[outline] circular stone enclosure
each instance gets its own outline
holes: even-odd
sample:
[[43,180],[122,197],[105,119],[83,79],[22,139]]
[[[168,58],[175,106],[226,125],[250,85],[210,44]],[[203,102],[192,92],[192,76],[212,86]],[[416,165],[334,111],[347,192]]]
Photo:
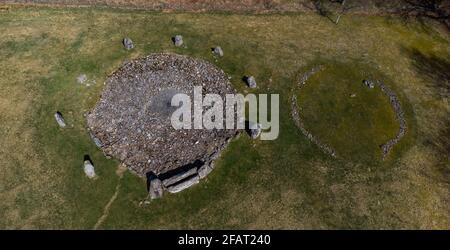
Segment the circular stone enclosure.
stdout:
[[296,94],[300,117],[306,130],[314,136],[321,143],[335,151],[338,157],[358,162],[371,162],[381,160],[383,156],[381,145],[396,137],[399,130],[399,122],[396,118],[396,114],[390,102],[390,97],[386,95],[378,84],[373,88],[368,87],[362,81],[366,79],[387,79],[381,73],[367,65],[362,65],[355,62],[349,63],[335,62],[323,63],[321,69],[309,76],[305,83]]
[[225,95],[235,93],[225,73],[217,67],[206,61],[175,54],[159,53],[125,63],[120,68],[107,78],[101,98],[93,109],[87,116],[87,124],[91,134],[98,142],[105,154],[116,158],[125,164],[130,170],[143,177],[149,173],[158,175],[187,166],[208,163],[214,159],[233,137],[237,134],[237,130],[229,129],[183,129],[175,130],[171,124],[171,115],[178,107],[171,106],[172,97],[176,94],[183,93],[190,96],[193,104],[193,94],[194,86],[202,86],[202,95],[209,94],[219,94],[225,101]]

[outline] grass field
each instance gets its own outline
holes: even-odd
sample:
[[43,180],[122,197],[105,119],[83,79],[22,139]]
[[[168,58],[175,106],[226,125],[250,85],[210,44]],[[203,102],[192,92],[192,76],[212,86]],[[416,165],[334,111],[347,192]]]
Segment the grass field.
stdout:
[[361,65],[359,61],[352,61],[347,63],[331,61],[315,62],[324,68],[311,76],[304,87],[298,93],[299,106],[302,108],[301,115],[307,129],[323,143],[334,149],[339,157],[351,161],[355,161],[366,164],[382,161],[382,151],[380,146],[395,136],[399,129],[399,125],[395,118],[395,114],[389,102],[389,98],[378,88],[370,89],[363,84],[363,79],[377,79],[385,81],[385,77],[372,68],[371,64]]
[[[14,8],[0,13],[0,158],[0,228],[197,228],[217,229],[260,228],[450,228],[450,151],[450,106],[449,102],[450,40],[436,25],[402,20],[393,17],[345,16],[337,26],[325,18],[314,14],[260,15],[163,13],[125,10],[61,8]],[[231,81],[238,91],[245,93],[247,89],[241,79],[243,75],[251,74],[256,77],[259,87],[255,93],[280,93],[280,137],[274,141],[254,141],[242,136],[231,144],[207,179],[191,189],[175,195],[169,195],[148,205],[139,205],[146,196],[145,181],[120,169],[117,160],[107,160],[91,141],[86,131],[84,114],[96,104],[107,76],[126,60],[161,51],[190,55],[210,61],[232,76]],[[359,84],[355,90],[348,80],[360,78],[361,72],[372,72],[381,76],[398,95],[405,111],[409,129],[407,134],[385,161],[379,160],[377,144],[395,133],[397,127],[387,100],[376,89],[370,94]],[[304,137],[290,117],[290,95],[300,75],[317,62],[326,62],[330,69],[316,76],[303,92],[295,92],[305,113],[305,124],[322,139],[327,141],[346,157],[334,159],[326,155]],[[90,154],[100,178],[94,180],[87,179],[82,170],[84,154]],[[64,114],[69,127],[61,130],[54,121],[53,113],[58,110]],[[182,34],[187,48],[175,48],[169,39],[176,34]],[[215,61],[209,48],[220,44],[226,55]],[[125,35],[135,42],[135,49],[126,52],[120,42]],[[97,82],[89,87],[77,83],[76,78],[80,73]],[[346,108],[350,101],[346,91],[356,91],[356,111]],[[346,87],[326,86],[326,82],[335,79]],[[329,128],[338,122],[346,129],[333,132]],[[337,106],[336,113],[328,113],[331,106]]]

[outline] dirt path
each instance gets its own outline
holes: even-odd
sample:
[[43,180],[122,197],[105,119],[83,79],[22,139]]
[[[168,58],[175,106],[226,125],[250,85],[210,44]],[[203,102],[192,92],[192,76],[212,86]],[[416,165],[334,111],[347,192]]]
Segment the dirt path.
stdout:
[[121,181],[123,177],[123,175],[126,170],[125,166],[119,165],[117,171],[116,169],[116,173],[119,177],[118,184],[116,185],[115,192],[110,199],[104,208],[103,213],[99,218],[94,226],[94,230],[98,229],[106,219],[108,217],[110,209],[113,203],[116,199],[119,193],[119,192],[121,185]]

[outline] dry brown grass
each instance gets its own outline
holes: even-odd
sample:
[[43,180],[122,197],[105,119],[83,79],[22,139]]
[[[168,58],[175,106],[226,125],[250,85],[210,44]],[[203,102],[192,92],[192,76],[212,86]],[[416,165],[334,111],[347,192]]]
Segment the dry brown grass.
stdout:
[[[357,59],[373,63],[395,83],[394,87],[407,109],[411,130],[399,148],[385,164],[369,166],[348,162],[330,161],[303,140],[288,116],[282,116],[283,129],[279,140],[270,143],[239,141],[208,179],[194,188],[178,195],[168,196],[147,208],[138,206],[145,194],[145,183],[125,172],[119,194],[109,210],[109,215],[101,226],[107,228],[394,228],[450,228],[448,165],[446,138],[448,134],[445,129],[450,112],[450,105],[418,70],[414,60],[404,49],[413,47],[423,53],[446,59],[450,53],[449,38],[423,28],[418,23],[406,24],[397,19],[354,16],[342,19],[339,27],[316,15],[259,15],[167,14],[108,10],[24,8],[0,16],[0,31],[5,39],[0,44],[0,121],[1,127],[0,170],[0,228],[92,228],[115,191],[117,183],[116,163],[108,163],[94,148],[85,132],[83,113],[94,104],[103,85],[99,84],[88,90],[74,85],[76,75],[85,70],[99,83],[125,59],[158,51],[174,51],[169,36],[184,31],[189,49],[179,52],[211,60],[209,46],[221,44],[226,56],[217,64],[233,77],[233,83],[239,91],[244,89],[239,79],[246,73],[255,73],[261,90],[285,91],[295,81],[300,69],[320,56],[343,61]],[[82,153],[94,153],[100,176],[95,182],[88,182],[80,169]],[[70,132],[57,130],[51,116],[55,108],[67,109],[68,120],[75,125]],[[120,50],[120,38],[131,34],[137,46],[130,55]],[[92,63],[94,69],[77,67],[84,63]],[[71,49],[85,35],[77,49]]]

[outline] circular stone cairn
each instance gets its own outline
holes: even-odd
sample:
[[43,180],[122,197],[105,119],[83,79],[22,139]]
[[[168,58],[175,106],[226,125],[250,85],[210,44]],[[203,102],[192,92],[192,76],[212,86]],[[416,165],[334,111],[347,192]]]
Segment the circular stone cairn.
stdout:
[[[114,157],[125,163],[130,170],[143,177],[151,175],[162,176],[171,176],[174,171],[183,176],[193,168],[199,169],[203,166],[209,167],[213,165],[213,161],[237,133],[234,129],[209,130],[205,129],[185,129],[175,130],[171,124],[171,115],[178,107],[171,107],[171,99],[175,94],[184,93],[191,97],[191,108],[194,104],[193,93],[194,86],[202,86],[202,95],[209,94],[219,94],[225,102],[225,95],[235,93],[225,73],[213,65],[205,61],[175,54],[162,54],[152,54],[144,58],[134,60],[126,63],[108,78],[100,100],[87,116],[87,122],[91,135],[98,140],[105,155]],[[184,173],[177,171],[183,169]],[[204,107],[204,111],[209,107]]]

